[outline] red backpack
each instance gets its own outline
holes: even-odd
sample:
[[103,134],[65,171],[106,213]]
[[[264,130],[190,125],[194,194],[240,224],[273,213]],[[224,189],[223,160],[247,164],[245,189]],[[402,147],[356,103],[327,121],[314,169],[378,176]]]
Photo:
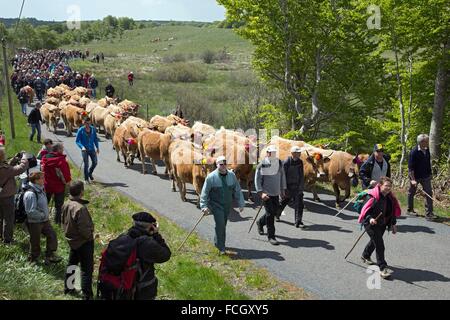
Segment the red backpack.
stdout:
[[106,249],[102,253],[99,270],[97,292],[97,297],[106,300],[131,300],[134,298],[138,273],[140,269],[139,265],[139,261],[137,257],[137,240],[131,237],[127,233],[111,241]]

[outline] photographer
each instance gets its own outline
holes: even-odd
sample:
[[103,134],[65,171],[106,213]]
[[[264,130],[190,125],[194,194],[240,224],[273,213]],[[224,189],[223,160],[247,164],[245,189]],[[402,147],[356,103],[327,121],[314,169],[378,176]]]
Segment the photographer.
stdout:
[[[159,228],[156,219],[150,214],[146,212],[139,212],[132,216],[134,224],[126,233],[111,241],[103,255],[104,261],[101,262],[99,274],[99,289],[102,299],[123,299],[146,300],[152,300],[156,298],[158,281],[155,275],[154,263],[163,263],[169,260],[171,256],[171,252],[165,241],[159,233]],[[136,261],[138,261],[138,267],[137,278],[131,291],[126,291],[114,287],[113,283],[108,281],[111,277],[112,273],[119,274],[123,274],[124,270],[115,270],[113,266],[118,265],[125,266],[135,248],[136,252]],[[129,252],[123,248],[130,248]]]
[[10,244],[13,240],[14,218],[14,198],[17,188],[14,177],[24,173],[29,167],[27,156],[24,152],[16,155],[8,164],[6,161],[6,152],[4,148],[0,146],[0,241],[2,241],[6,244]]

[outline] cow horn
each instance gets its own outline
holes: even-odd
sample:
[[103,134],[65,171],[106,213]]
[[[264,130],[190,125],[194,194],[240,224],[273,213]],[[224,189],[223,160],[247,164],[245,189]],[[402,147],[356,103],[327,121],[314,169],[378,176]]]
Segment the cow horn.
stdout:
[[305,151],[308,157],[311,157],[306,148]]
[[326,158],[330,158],[334,152],[335,151],[331,152],[332,153],[325,157]]

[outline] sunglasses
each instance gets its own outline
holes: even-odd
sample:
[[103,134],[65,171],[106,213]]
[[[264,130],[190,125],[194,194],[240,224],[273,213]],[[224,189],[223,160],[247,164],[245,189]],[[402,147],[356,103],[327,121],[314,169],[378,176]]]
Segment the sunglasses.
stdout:
[[223,162],[218,165],[226,165],[226,162]]

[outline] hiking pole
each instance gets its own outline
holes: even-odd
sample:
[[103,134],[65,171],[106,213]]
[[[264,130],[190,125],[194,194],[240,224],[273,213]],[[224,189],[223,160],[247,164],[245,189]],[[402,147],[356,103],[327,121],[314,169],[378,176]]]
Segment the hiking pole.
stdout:
[[440,201],[436,199],[437,198],[431,196],[422,188],[423,189],[418,189],[422,192],[432,200],[443,206]]
[[[350,250],[346,255],[344,259],[346,260],[349,255],[353,250],[356,246],[357,244],[366,232],[366,230],[363,231],[363,232],[358,238],[351,249]],[[376,222],[378,219],[382,214],[382,211],[375,219]]]
[[358,197],[358,194],[353,198],[339,211],[334,217],[336,217],[346,209],[346,207]]
[[181,249],[189,237],[194,231],[203,218],[203,217],[207,215],[204,213],[203,212],[201,216],[193,228],[184,240],[177,250],[177,252]]
[[258,216],[260,212],[263,207],[263,205],[261,205],[251,225],[248,232],[249,234],[254,224],[255,223]]

